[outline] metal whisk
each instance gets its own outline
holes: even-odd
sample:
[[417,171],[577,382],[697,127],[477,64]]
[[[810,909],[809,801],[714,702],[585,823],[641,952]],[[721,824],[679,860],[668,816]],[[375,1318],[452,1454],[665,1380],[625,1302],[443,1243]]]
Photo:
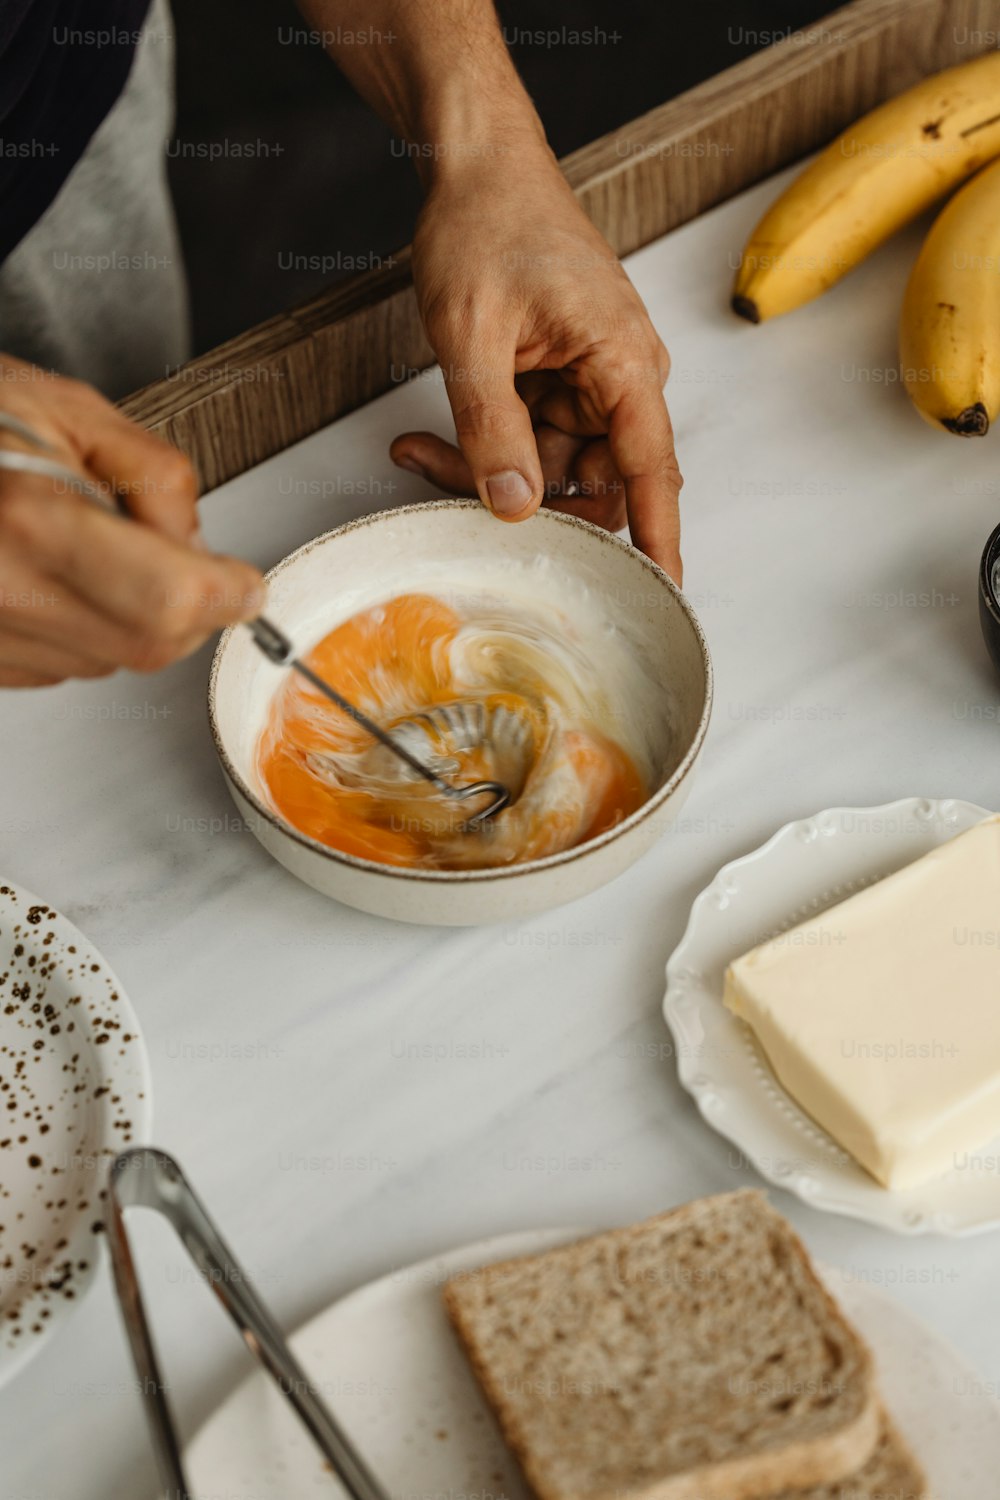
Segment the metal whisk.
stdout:
[[447,782],[356,706],[348,700],[300,659],[288,637],[268,619],[261,616],[247,625],[259,649],[274,663],[290,667],[350,717],[401,761],[431,784],[443,795],[461,801],[484,795],[489,797],[489,802],[465,821],[471,825],[478,825],[507,806],[511,799],[510,790],[498,781],[485,780],[461,786]]

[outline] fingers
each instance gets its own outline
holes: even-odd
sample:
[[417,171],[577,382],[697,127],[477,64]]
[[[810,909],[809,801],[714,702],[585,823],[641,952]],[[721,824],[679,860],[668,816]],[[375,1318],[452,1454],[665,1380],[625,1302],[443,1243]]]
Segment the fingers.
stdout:
[[659,385],[650,380],[632,384],[620,398],[612,413],[609,432],[610,453],[625,486],[629,526],[633,543],[657,563],[681,586],[683,573],[680,551],[679,493],[683,482],[678,466],[668,410]]
[[550,502],[553,507],[578,516],[610,531],[620,531],[627,521],[625,487],[612,458],[608,441],[601,439],[584,444],[575,462],[574,471],[578,487],[578,498],[564,501],[555,500]]
[[392,461],[404,470],[417,473],[440,489],[456,495],[470,496],[476,493],[475,480],[467,462],[459,449],[432,433],[420,431],[402,434],[393,441],[389,450]]
[[255,617],[263,606],[263,587],[259,572],[239,560],[199,553],[139,526],[94,512],[51,552],[49,561],[55,575],[73,586],[92,606],[136,632],[142,645],[135,665],[155,667],[162,659],[173,660],[172,647],[201,640],[234,621]]
[[5,635],[60,648],[70,647],[92,662],[113,668],[126,660],[132,644],[129,630],[95,609],[65,582],[46,575],[29,564],[8,561],[3,571],[3,586],[0,596],[0,629]]
[[50,676],[29,670],[25,671],[14,667],[6,667],[0,657],[0,688],[33,688],[54,686],[64,679]]
[[92,680],[110,675],[115,669],[112,663],[97,660],[81,652],[53,645],[0,629],[0,685],[22,686],[52,684],[72,678]]
[[192,465],[180,451],[125,418],[100,397],[82,436],[81,458],[89,471],[107,484],[112,494],[120,497],[124,506],[132,515],[177,541],[189,544],[198,534],[197,485]]
[[576,462],[585,444],[585,440],[543,422],[535,430],[535,439],[542,470],[547,505],[565,493],[568,485],[574,484],[579,477],[576,472]]
[[[621,530],[626,523],[625,489],[605,439],[589,441],[542,422],[533,432],[542,473],[546,507],[570,514],[576,514],[609,530]],[[474,490],[474,480],[468,464],[458,448],[429,432],[412,432],[398,436],[389,449],[393,461],[409,472],[417,472],[440,490],[465,496]]]
[[543,422],[554,426],[564,432],[583,437],[603,436],[607,430],[607,418],[584,391],[575,389],[560,376],[554,376],[525,388],[525,395],[536,423]]
[[15,604],[2,623],[14,635],[27,636],[39,644],[83,654],[92,661],[152,671],[188,653],[223,625],[258,614],[263,603],[263,588],[259,573],[244,562],[196,551],[150,529],[81,502],[78,496],[38,495],[28,485],[0,495],[0,555],[6,574],[39,577],[48,583],[49,595],[39,604],[28,590],[23,609]]
[[542,475],[529,412],[514,386],[515,348],[465,332],[435,342],[453,415],[459,446],[471,472],[475,489],[483,503],[499,518],[510,521],[525,519],[535,512],[543,498]]
[[86,470],[113,503],[120,499],[129,512],[175,540],[187,543],[198,534],[197,485],[192,465],[176,448],[126,418],[97,391],[79,381],[54,379],[36,386],[43,398],[21,407],[14,413],[60,449],[73,466]]
[[[238,560],[211,556],[198,546],[195,475],[187,460],[168,444],[132,423],[89,386],[43,373],[0,355],[0,373],[11,376],[3,395],[3,407],[51,446],[61,459],[99,485],[109,501],[119,501],[140,524],[91,503],[51,482],[6,474],[0,476],[0,685],[42,685],[71,677],[94,678],[124,666],[145,671],[162,667],[193,650],[220,627],[258,614],[264,600],[260,573]],[[6,440],[17,448],[18,437],[7,433]]]
[[[398,436],[390,446],[390,456],[398,466],[410,472],[416,472],[440,489],[458,495],[468,495],[475,492],[475,481],[468,463],[457,447],[429,432],[413,432]],[[575,461],[586,440],[543,424],[533,431],[541,472],[546,505],[562,494],[575,475]]]
[[[549,372],[517,377],[525,399],[521,411],[530,431],[531,411],[538,425],[530,434],[542,492],[552,508],[583,517],[610,530],[620,530],[627,516],[633,542],[681,585],[683,574],[680,546],[679,494],[683,482],[676,458],[672,428],[660,383],[665,363],[651,361],[647,371],[639,371],[613,405],[610,420],[599,413],[604,403],[595,392],[568,387],[563,380]],[[483,488],[465,440],[462,452],[431,433],[417,432],[400,435],[389,450],[394,461],[453,493],[468,493],[475,487],[483,498]],[[577,480],[580,498],[562,496],[567,478]],[[537,507],[533,502],[523,515],[531,515]]]
[[91,444],[83,455],[89,470],[104,478],[131,515],[178,542],[189,544],[200,536],[197,508],[198,489],[194,471],[185,455],[157,437],[125,419],[109,407],[105,420],[95,425],[91,432]]

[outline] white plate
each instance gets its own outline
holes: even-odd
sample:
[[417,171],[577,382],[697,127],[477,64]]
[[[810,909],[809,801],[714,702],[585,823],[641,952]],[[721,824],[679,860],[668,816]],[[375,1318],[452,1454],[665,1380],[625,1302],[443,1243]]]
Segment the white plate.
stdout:
[[[758,850],[725,866],[695,901],[685,935],[668,962],[664,1014],[675,1041],[679,1077],[708,1123],[733,1143],[762,1176],[816,1208],[850,1216],[905,1234],[930,1232],[960,1237],[1000,1226],[1000,1175],[995,1170],[953,1171],[921,1187],[893,1193],[878,1184],[794,1103],[777,1081],[748,1026],[723,1008],[724,969],[738,955],[895,871],[989,815],[987,810],[965,801],[910,798],[872,808],[835,808],[785,826]],[[984,1150],[984,1161],[995,1161],[1000,1141]]]
[[[442,1310],[441,1287],[450,1274],[512,1256],[534,1253],[581,1236],[582,1230],[523,1233],[478,1243],[400,1271],[365,1286],[321,1313],[290,1339],[311,1380],[390,1493],[408,1500],[529,1500],[527,1489],[499,1436]],[[833,1273],[825,1274],[849,1316],[862,1327],[876,1354],[886,1402],[925,1465],[938,1493],[949,1500],[995,1500],[1000,1453],[1000,1407],[983,1391],[983,1384],[938,1337],[885,1297]],[[282,1396],[264,1375],[256,1372],[224,1402],[188,1446],[189,1479],[196,1497],[251,1495],[257,1500],[306,1500],[341,1492]]]
[[93,1279],[101,1241],[95,1228],[103,1214],[101,1198],[107,1161],[133,1139],[149,1138],[151,1119],[150,1065],[135,1016],[117,978],[85,937],[64,917],[30,893],[8,881],[0,886],[0,1385],[10,1378],[64,1319]]

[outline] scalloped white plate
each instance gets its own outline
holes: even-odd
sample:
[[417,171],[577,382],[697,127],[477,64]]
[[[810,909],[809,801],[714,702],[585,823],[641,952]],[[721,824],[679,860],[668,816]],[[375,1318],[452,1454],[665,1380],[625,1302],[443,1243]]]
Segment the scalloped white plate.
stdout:
[[[390,1494],[405,1500],[530,1500],[529,1492],[487,1408],[442,1308],[441,1289],[449,1275],[510,1257],[537,1253],[594,1231],[536,1230],[476,1243],[390,1274],[362,1287],[316,1316],[290,1339],[310,1381],[333,1409]],[[947,1500],[995,1500],[1000,1453],[1000,1408],[980,1379],[940,1337],[887,1297],[832,1270],[822,1270],[829,1287],[875,1350],[885,1402],[925,1467],[934,1492]],[[344,1494],[272,1381],[256,1370],[223,1402],[187,1447],[189,1477],[196,1497],[251,1496],[256,1500],[307,1500]]]
[[962,1236],[1000,1227],[1000,1140],[982,1151],[984,1170],[955,1170],[921,1187],[894,1193],[880,1186],[794,1103],[774,1077],[748,1026],[725,1010],[722,1000],[725,968],[739,955],[909,863],[989,815],[988,810],[964,801],[909,798],[872,808],[835,808],[784,826],[760,849],[725,866],[695,901],[685,935],[668,962],[664,1014],[675,1041],[680,1082],[694,1098],[706,1122],[734,1144],[760,1175],[816,1208],[863,1220],[903,1234],[935,1233]]
[[117,978],[94,947],[67,918],[29,892],[9,881],[0,883],[0,1259],[0,1385],[13,1376],[71,1312],[93,1280],[104,1242],[97,1230],[103,1219],[102,1193],[109,1159],[132,1140],[148,1138],[151,1124],[150,1068],[146,1049],[133,1011]]

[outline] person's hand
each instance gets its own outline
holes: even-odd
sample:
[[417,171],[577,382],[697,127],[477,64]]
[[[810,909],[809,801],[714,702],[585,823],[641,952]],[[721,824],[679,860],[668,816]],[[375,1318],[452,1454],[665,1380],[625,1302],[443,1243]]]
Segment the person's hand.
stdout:
[[[57,451],[51,456],[99,484],[112,507],[120,503],[136,520],[107,511],[56,481],[0,469],[0,686],[42,686],[68,679],[104,677],[120,666],[152,672],[193,650],[221,626],[259,613],[263,600],[260,574],[247,563],[206,553],[198,531],[195,478],[189,462],[178,451],[127,420],[93,389],[0,355],[0,409],[37,432]],[[0,448],[37,452],[6,429],[0,429]]]
[[670,360],[637,293],[610,248],[579,207],[548,149],[541,144],[441,171],[436,175],[418,225],[413,248],[414,281],[426,332],[444,373],[459,446],[428,432],[410,432],[397,438],[390,449],[393,461],[453,493],[477,493],[485,505],[505,521],[530,517],[542,501],[614,530],[628,522],[634,543],[681,583],[679,493],[682,482],[663,390]]

